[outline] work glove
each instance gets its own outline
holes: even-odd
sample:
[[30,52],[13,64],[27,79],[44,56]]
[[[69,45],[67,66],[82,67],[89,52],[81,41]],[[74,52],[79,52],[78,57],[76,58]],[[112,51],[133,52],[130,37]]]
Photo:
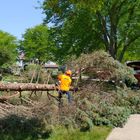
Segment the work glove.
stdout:
[[76,87],[72,90],[75,92],[79,91],[78,90],[78,87]]

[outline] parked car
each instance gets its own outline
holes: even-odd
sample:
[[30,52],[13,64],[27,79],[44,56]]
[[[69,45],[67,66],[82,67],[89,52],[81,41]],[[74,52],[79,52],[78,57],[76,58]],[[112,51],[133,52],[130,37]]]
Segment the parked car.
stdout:
[[140,89],[140,60],[136,61],[130,61],[126,62],[127,66],[128,66],[134,69],[134,76],[138,81],[137,87],[138,86]]

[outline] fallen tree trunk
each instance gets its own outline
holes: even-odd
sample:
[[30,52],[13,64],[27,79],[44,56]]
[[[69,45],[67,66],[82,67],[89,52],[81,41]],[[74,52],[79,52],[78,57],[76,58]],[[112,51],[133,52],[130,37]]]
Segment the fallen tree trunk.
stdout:
[[55,88],[57,87],[53,84],[49,84],[51,85],[47,84],[42,84],[28,83],[0,83],[0,91],[49,91],[57,89]]
[[[49,91],[58,90],[58,87],[56,85],[52,84],[44,84],[28,83],[0,83],[0,91],[8,91],[6,92],[13,91],[17,91],[17,93],[9,96],[0,96],[0,102],[4,102],[3,103],[9,99],[18,95],[19,95],[19,96],[21,99],[22,102],[22,93],[20,92],[25,91],[32,91],[31,94],[31,96],[33,92],[34,93],[36,94],[36,91]],[[75,91],[75,90],[73,87],[69,90],[74,91]],[[51,95],[47,92],[51,97],[53,95]]]

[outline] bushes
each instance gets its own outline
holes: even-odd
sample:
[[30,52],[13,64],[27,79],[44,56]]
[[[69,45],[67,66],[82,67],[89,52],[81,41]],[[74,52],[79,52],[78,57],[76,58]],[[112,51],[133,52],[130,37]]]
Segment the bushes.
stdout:
[[24,117],[20,117],[16,115],[10,115],[5,118],[1,119],[0,120],[0,135],[2,139],[14,140],[15,139],[26,139],[28,138],[36,140],[39,138],[39,134],[42,138],[44,134],[42,131],[43,127],[44,128],[41,122],[41,121],[36,118],[33,118],[29,119]]
[[105,122],[103,122],[103,124],[115,126],[121,126],[125,123],[131,112],[130,109],[128,109],[124,107],[117,106],[113,106],[113,107],[110,106],[106,108],[106,113],[102,114],[106,117],[102,120],[106,119],[105,120]]
[[112,88],[108,88],[109,90],[107,91],[105,92],[101,90],[103,88],[101,83],[100,86],[102,88],[99,88],[99,83],[97,87],[94,82],[94,86],[92,82],[89,85],[88,81],[86,87],[87,87],[85,90],[85,84],[80,88],[82,89],[80,92],[80,99],[78,95],[76,98],[79,98],[79,101],[77,101],[78,105],[78,108],[80,108],[80,112],[82,113],[78,114],[78,115],[80,119],[78,119],[82,122],[83,115],[86,119],[87,120],[92,120],[92,123],[96,125],[100,125],[117,126],[123,126],[123,125],[127,120],[127,119],[131,113],[139,113],[140,111],[140,94],[136,92],[132,92],[132,91],[126,88],[127,89],[123,89],[119,87],[116,87],[116,90],[110,90]]

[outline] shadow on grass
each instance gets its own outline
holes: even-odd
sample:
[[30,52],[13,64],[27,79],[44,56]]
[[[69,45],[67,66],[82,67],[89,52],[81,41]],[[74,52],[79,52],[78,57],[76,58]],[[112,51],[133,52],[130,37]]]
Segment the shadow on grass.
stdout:
[[50,132],[44,131],[45,126],[44,125],[41,120],[36,119],[36,118],[29,119],[24,117],[20,117],[15,115],[11,115],[1,119],[0,120],[0,138],[3,140],[32,140],[45,139],[49,138]]

